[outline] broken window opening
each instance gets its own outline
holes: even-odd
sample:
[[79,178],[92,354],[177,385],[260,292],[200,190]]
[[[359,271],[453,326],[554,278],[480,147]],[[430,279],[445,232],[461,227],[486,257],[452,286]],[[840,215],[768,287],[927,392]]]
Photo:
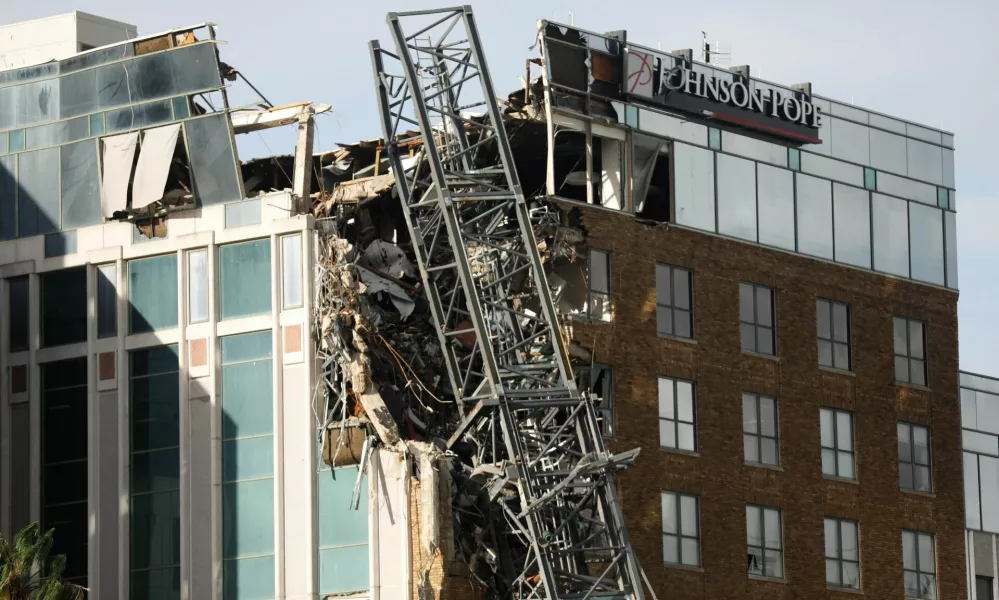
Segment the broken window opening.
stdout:
[[597,413],[598,422],[603,436],[607,438],[612,438],[616,432],[614,415],[613,378],[613,367],[605,364],[595,363],[577,368],[577,385],[583,390],[589,392]]
[[[102,138],[103,176],[103,209],[105,218],[120,219],[137,214],[146,226],[151,225],[146,218],[162,213],[164,208],[175,207],[194,207],[190,162],[181,123],[162,127]],[[164,185],[160,191],[161,180]]]
[[587,203],[587,183],[586,134],[581,131],[570,129],[560,129],[555,132],[553,148],[556,195],[568,199]]
[[633,139],[632,152],[632,194],[637,218],[663,222],[668,222],[670,215],[670,176],[667,144],[655,138],[636,134]]
[[592,198],[593,203],[615,210],[621,210],[624,204],[623,200],[624,196],[623,175],[625,171],[623,145],[621,141],[615,139],[592,136],[593,167],[591,172],[595,175],[590,179],[594,182]]
[[588,297],[586,307],[586,314],[591,320],[609,322],[611,318],[610,285],[610,253],[604,250],[590,249],[589,254],[588,287]]

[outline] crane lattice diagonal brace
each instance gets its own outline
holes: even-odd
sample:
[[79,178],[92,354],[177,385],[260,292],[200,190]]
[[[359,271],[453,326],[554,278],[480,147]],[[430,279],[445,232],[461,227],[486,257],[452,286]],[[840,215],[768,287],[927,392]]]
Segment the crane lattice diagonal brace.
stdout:
[[[491,82],[470,6],[439,10],[389,14],[387,19],[397,52],[370,45],[386,147],[459,413],[448,445],[462,458],[451,462],[459,489],[475,491],[476,502],[455,503],[459,533],[469,533],[476,549],[460,543],[464,552],[486,564],[491,591],[500,598],[585,600],[592,597],[643,600],[638,563],[630,545],[614,482],[614,473],[633,463],[638,450],[612,456],[605,448],[591,400],[576,387],[533,232],[530,209],[522,193],[500,109]],[[402,152],[422,143],[420,153],[405,169]],[[462,521],[461,512],[481,516]],[[420,134],[405,133],[415,125]]]

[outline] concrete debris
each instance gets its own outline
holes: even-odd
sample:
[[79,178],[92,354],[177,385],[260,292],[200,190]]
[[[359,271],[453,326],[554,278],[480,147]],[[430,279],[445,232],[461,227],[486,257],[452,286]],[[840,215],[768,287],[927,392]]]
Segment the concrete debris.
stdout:
[[326,104],[313,105],[309,100],[289,105],[259,109],[239,109],[231,112],[231,118],[235,134],[239,134],[277,127],[287,126],[298,122],[304,117],[325,113],[331,110],[331,106]]

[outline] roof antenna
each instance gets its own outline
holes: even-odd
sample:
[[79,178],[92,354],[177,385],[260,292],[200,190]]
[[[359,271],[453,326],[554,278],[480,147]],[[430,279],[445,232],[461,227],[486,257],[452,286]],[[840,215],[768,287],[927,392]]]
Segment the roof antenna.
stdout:
[[712,44],[708,42],[706,32],[702,30],[702,60],[708,64],[714,64],[725,65],[729,64],[731,57],[731,50],[727,45],[723,46],[719,41]]

